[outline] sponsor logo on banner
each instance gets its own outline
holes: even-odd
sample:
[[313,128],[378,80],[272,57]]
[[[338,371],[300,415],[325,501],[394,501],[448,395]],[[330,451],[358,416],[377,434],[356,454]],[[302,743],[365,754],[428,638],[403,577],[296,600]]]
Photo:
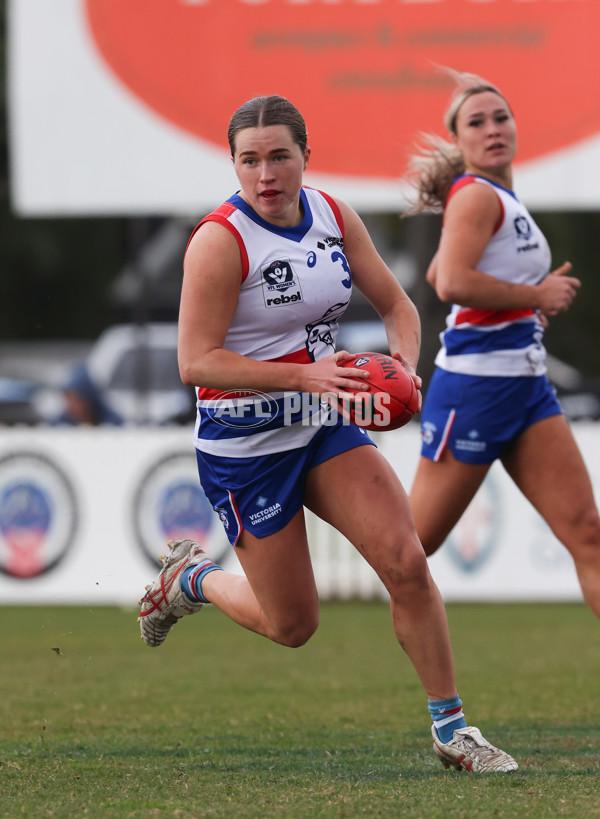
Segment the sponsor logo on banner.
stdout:
[[462,571],[469,574],[478,572],[491,558],[502,539],[502,524],[504,511],[501,507],[500,494],[492,475],[488,473],[477,494],[446,541],[446,549],[453,563]]
[[[600,48],[600,2],[592,0],[333,0],[84,0],[89,32],[103,60],[130,92],[168,122],[226,151],[225,137],[230,116],[244,100],[256,96],[256,89],[277,89],[299,107],[306,120],[313,149],[310,166],[313,172],[359,177],[396,179],[403,173],[409,143],[421,132],[444,134],[442,121],[454,83],[435,67],[440,64],[470,71],[500,86],[518,117],[520,163],[555,152],[592,136],[600,130],[597,84]],[[552,88],[552,107],[561,113],[549,123],[546,89]],[[211,78],[199,84],[198,77]]]
[[148,560],[155,566],[159,565],[158,558],[168,550],[166,545],[169,540],[191,539],[197,543],[218,563],[223,558],[229,547],[228,543],[223,537],[219,516],[213,509],[204,492],[199,481],[196,457],[193,452],[170,454],[153,462],[142,475],[135,490],[132,514],[137,543]]
[[60,563],[71,547],[78,527],[78,505],[75,492],[66,474],[51,458],[35,453],[17,451],[0,457],[0,573],[25,580],[49,573]]

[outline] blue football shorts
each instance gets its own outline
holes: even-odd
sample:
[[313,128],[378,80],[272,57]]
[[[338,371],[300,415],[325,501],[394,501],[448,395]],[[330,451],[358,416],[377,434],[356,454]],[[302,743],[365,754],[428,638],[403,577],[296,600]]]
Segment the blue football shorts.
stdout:
[[307,474],[310,469],[343,452],[367,444],[375,445],[365,430],[353,424],[343,423],[344,419],[340,414],[338,424],[321,427],[307,446],[269,455],[247,458],[225,458],[196,450],[201,485],[209,501],[219,516],[231,545],[235,546],[242,530],[246,529],[260,539],[274,533],[286,526],[303,505],[304,487]]
[[479,464],[488,464],[501,457],[516,438],[537,421],[562,413],[555,391],[546,376],[524,377],[473,376],[448,372],[437,367],[427,391],[421,416],[422,456],[437,462],[447,446],[458,461]]

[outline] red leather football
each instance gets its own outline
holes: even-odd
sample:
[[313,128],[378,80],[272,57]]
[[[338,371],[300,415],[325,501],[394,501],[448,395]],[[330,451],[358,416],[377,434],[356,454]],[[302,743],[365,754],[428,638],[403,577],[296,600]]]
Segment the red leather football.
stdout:
[[365,352],[356,354],[353,358],[339,364],[340,366],[367,370],[370,374],[364,381],[364,391],[356,393],[355,402],[340,399],[340,409],[355,424],[369,431],[384,431],[393,430],[403,426],[411,420],[419,408],[419,394],[410,375],[398,360],[381,353]]

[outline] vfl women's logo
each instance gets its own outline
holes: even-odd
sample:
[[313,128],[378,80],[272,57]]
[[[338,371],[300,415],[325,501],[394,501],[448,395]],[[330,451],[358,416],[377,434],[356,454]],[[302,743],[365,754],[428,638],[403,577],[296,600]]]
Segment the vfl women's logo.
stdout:
[[531,227],[528,220],[525,216],[521,215],[514,218],[514,224],[518,240],[530,240],[532,233]]
[[223,538],[218,516],[213,510],[199,482],[196,458],[191,452],[169,454],[153,462],[139,480],[133,503],[133,524],[137,542],[143,553],[153,566],[159,566],[158,557],[168,540],[192,539],[208,551],[212,559],[219,563],[228,549],[228,544]]
[[64,472],[50,459],[35,453],[15,452],[0,458],[0,572],[10,576],[23,579],[35,578],[50,571],[59,564],[71,547],[78,527],[78,505],[73,487]]
[[[302,294],[300,286],[289,260],[280,259],[272,262],[262,269],[263,283],[263,294],[266,307],[273,307],[302,301]],[[292,288],[293,292],[287,293]]]
[[263,271],[263,276],[270,289],[282,290],[286,290],[294,284],[294,276],[292,268],[290,264],[287,260],[277,260],[269,264]]

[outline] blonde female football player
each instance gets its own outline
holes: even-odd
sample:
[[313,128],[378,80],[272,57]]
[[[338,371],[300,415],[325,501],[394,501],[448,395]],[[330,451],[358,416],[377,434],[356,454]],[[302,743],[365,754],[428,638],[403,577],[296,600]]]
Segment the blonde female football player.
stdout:
[[[199,386],[195,443],[202,487],[219,515],[244,571],[243,577],[220,570],[191,540],[173,542],[160,574],[141,602],[140,627],[147,645],[160,646],[174,622],[210,602],[242,626],[285,646],[303,646],[318,626],[319,606],[307,540],[304,506],[344,534],[379,575],[389,593],[395,635],[415,667],[426,692],[433,721],[434,748],[444,765],[476,771],[510,771],[518,768],[513,758],[488,743],[477,729],[466,725],[456,687],[445,610],[416,533],[407,497],[394,471],[363,430],[315,402],[295,402],[298,412],[289,418],[289,395],[349,395],[362,389],[362,370],[339,366],[352,355],[334,349],[338,322],[350,298],[352,283],[359,287],[382,317],[393,355],[402,361],[420,388],[416,370],[421,330],[417,311],[375,249],[361,220],[347,204],[302,184],[310,156],[304,120],[296,108],[281,96],[250,99],[231,117],[228,142],[241,189],[201,222],[192,236],[185,257],[180,317],[179,360],[183,382]],[[227,391],[231,404],[244,411],[223,415],[222,392]],[[273,417],[265,419],[264,394],[268,394]]]
[[445,119],[450,141],[430,137],[413,158],[413,179],[418,195],[412,212],[432,208],[443,210],[443,227],[439,246],[426,277],[442,301],[452,304],[422,414],[422,454],[410,496],[418,534],[428,556],[434,553],[442,544],[475,495],[492,463],[497,459],[572,555],[586,602],[600,616],[600,522],[587,469],[546,375],[543,337],[548,318],[567,310],[581,287],[568,262],[551,271],[551,258],[547,241],[514,191],[512,165],[517,149],[517,125],[509,103],[496,87],[474,75],[453,73],[458,84]]

